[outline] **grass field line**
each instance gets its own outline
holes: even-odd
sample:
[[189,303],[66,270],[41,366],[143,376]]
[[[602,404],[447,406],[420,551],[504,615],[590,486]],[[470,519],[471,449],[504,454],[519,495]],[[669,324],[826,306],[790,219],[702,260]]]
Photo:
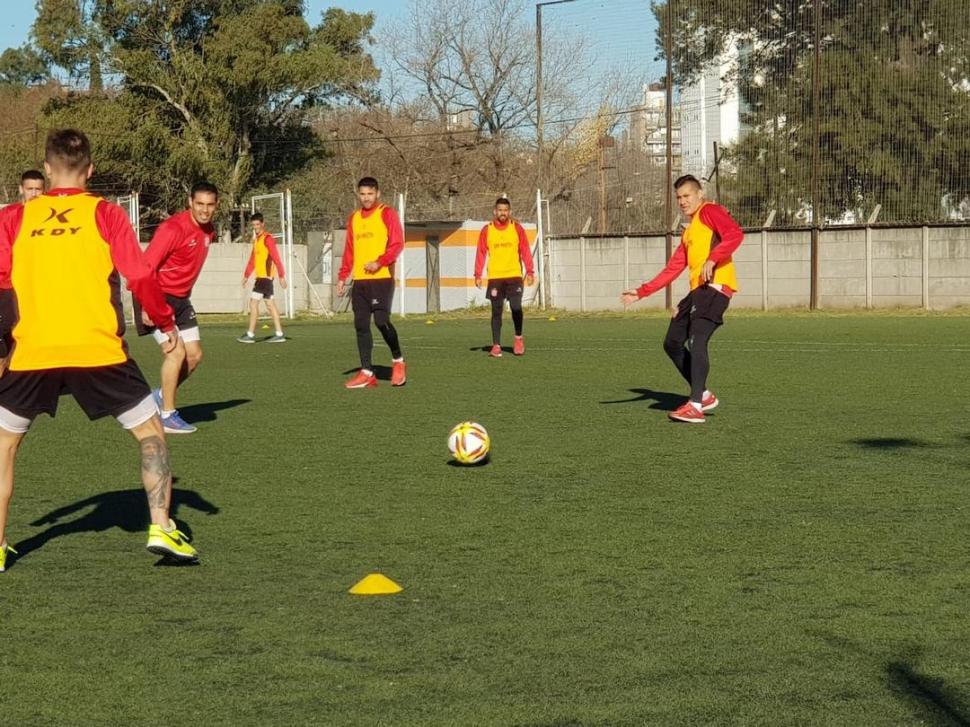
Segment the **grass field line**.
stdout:
[[[905,348],[919,349],[928,348],[940,349],[939,344],[930,342],[918,343],[895,342],[891,343],[875,341],[870,342],[860,341],[848,341],[844,342],[828,341],[816,341],[800,340],[796,341],[722,338],[717,340],[719,345],[749,344],[774,346],[783,345],[811,346],[858,349],[867,348],[890,349]],[[642,343],[649,338],[646,337],[638,337],[634,338],[608,338],[609,342],[623,343],[627,342]],[[970,351],[970,344],[963,344],[953,343],[944,345],[943,349],[959,351]]]
[[[905,344],[883,345],[877,344],[833,346],[828,349],[822,345],[814,346],[807,342],[759,342],[731,341],[717,341],[717,346],[740,352],[797,353],[809,353],[813,354],[828,353],[913,353],[922,354],[930,347],[935,352],[970,353],[970,346],[963,346],[956,344],[941,346],[933,344]],[[566,346],[535,345],[532,350],[555,352],[602,352],[606,353],[629,352],[648,352],[657,350],[659,345],[644,345],[638,346],[620,345],[612,347],[604,346],[593,347],[577,344]],[[411,344],[406,348],[416,350],[452,350],[453,346],[443,346]],[[615,343],[623,343],[619,339]]]

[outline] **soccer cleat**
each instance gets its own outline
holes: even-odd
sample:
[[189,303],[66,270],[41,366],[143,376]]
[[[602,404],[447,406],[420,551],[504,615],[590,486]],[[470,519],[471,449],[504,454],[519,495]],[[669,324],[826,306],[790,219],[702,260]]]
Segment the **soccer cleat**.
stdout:
[[149,529],[147,549],[155,554],[181,561],[190,562],[198,560],[198,553],[189,543],[186,535],[177,529],[174,521],[169,520],[169,531],[158,525],[152,524]]
[[406,374],[406,365],[404,361],[398,361],[392,363],[392,369],[391,382],[392,386],[403,386],[406,382],[407,379]]
[[345,388],[351,389],[368,388],[376,387],[378,384],[376,376],[372,373],[368,374],[361,370],[345,383]]
[[247,332],[237,338],[236,340],[241,343],[255,343],[255,337]]
[[287,339],[282,335],[274,335],[268,339],[267,339],[266,343],[276,343],[285,342]]
[[719,405],[719,401],[713,393],[714,392],[710,392],[709,396],[703,398],[701,404],[701,408],[702,412],[706,412],[714,409]]
[[498,358],[502,356],[502,350],[500,344],[494,344],[491,348],[489,352],[489,356]]
[[689,401],[677,409],[669,413],[669,418],[675,421],[690,423],[704,423],[705,419],[703,412],[694,407],[690,401]]
[[168,416],[161,419],[163,426],[165,432],[171,434],[184,434],[193,433],[197,431],[196,427],[184,421],[176,409]]
[[17,554],[15,550],[5,542],[0,548],[0,572],[4,572],[6,570],[7,554],[11,553],[15,555]]
[[161,389],[157,387],[157,389],[152,390],[152,396],[157,408],[158,408],[160,412],[163,407],[163,399]]
[[516,336],[514,340],[513,350],[513,354],[517,356],[522,356],[525,352],[525,348],[524,341],[522,336]]

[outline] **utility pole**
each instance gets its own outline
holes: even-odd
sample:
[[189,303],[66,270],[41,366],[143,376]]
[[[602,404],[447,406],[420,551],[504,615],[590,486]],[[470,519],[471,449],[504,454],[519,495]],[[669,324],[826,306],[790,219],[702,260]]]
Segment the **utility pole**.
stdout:
[[542,102],[543,98],[542,57],[542,10],[543,6],[563,4],[576,0],[550,0],[545,2],[537,2],[536,7],[536,84],[537,128],[537,176],[536,185],[539,190],[543,189],[545,181],[544,174],[544,115]]
[[822,219],[820,197],[820,146],[821,142],[820,121],[820,109],[821,105],[820,92],[821,54],[820,46],[821,38],[821,15],[820,0],[813,0],[814,18],[813,90],[813,138],[811,187],[812,191],[812,220],[810,254],[810,310],[818,309],[819,242]]
[[[665,236],[665,259],[669,260],[673,251],[673,239],[672,234],[673,218],[673,138],[672,134],[673,112],[672,34],[673,30],[672,13],[672,0],[666,0],[664,19],[664,53],[666,64],[665,90],[666,160],[666,179],[664,224]],[[670,310],[673,306],[672,291],[669,284],[665,289],[665,307]]]
[[598,139],[597,148],[597,156],[598,160],[597,169],[598,210],[597,221],[598,219],[597,230],[600,233],[606,233],[608,226],[608,206],[607,201],[608,197],[606,187],[606,170],[612,167],[606,165],[605,152],[605,148],[611,148],[615,146],[615,141],[612,136],[604,135]]

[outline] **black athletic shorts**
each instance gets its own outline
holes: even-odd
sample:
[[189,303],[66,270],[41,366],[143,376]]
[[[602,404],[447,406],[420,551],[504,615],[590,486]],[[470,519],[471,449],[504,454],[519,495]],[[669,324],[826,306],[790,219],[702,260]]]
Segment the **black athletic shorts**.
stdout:
[[365,310],[372,313],[379,310],[390,312],[394,293],[394,280],[390,278],[383,279],[354,281],[352,289],[351,300],[353,311]]
[[72,395],[89,418],[93,420],[109,415],[117,416],[131,409],[150,395],[151,390],[135,360],[129,359],[124,363],[101,367],[85,368],[62,368],[31,371],[7,371],[0,378],[0,405],[18,416],[32,419],[41,413],[47,413],[53,417],[56,412],[59,398],[63,393]]
[[511,278],[504,278],[488,279],[486,289],[486,297],[490,300],[504,301],[507,300],[511,303],[521,302],[523,291],[523,280],[520,276]]
[[679,302],[673,320],[678,321],[686,321],[698,318],[709,320],[718,325],[723,325],[723,315],[726,311],[730,302],[730,298],[718,290],[707,285],[701,285],[693,290]]
[[256,277],[252,292],[262,295],[264,300],[272,300],[274,293],[273,278]]
[[[173,309],[176,325],[180,331],[198,327],[195,310],[189,297],[181,297],[165,294],[166,301]],[[142,320],[142,309],[137,299],[133,299],[133,304],[136,330],[139,336],[143,336],[151,334],[156,330],[156,326],[145,326]]]

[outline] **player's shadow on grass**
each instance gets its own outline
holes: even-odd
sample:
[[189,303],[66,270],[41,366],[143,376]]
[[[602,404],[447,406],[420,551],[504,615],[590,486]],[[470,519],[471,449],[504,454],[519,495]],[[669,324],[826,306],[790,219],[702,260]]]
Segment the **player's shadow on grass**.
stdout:
[[[32,526],[51,525],[47,529],[13,546],[17,552],[17,560],[42,547],[55,538],[86,532],[102,532],[116,527],[130,533],[147,533],[149,523],[146,496],[142,488],[104,492],[51,511],[32,522]],[[181,507],[187,507],[211,515],[219,513],[219,507],[207,500],[195,491],[173,488],[170,515],[177,523],[181,531],[191,538],[191,527],[176,518]],[[60,521],[86,510],[78,518],[66,521]]]
[[217,420],[217,412],[250,403],[251,399],[232,399],[226,401],[197,404],[181,407],[179,411],[181,416],[188,422],[209,422]]
[[[391,380],[392,368],[384,365],[371,366],[371,369],[378,380],[389,381]],[[360,367],[356,367],[343,372],[342,375],[347,376],[360,371]]]
[[627,390],[636,396],[626,399],[601,401],[600,404],[613,404],[634,403],[644,401],[650,401],[654,402],[648,408],[653,409],[667,411],[673,411],[685,402],[685,395],[668,392],[655,391],[645,388],[634,388]]
[[909,438],[878,437],[876,438],[864,438],[849,440],[854,444],[867,449],[892,449],[915,448],[930,448],[938,446],[932,443],[921,440]]
[[945,726],[970,727],[970,704],[961,703],[961,695],[955,690],[947,686],[941,679],[927,676],[919,673],[908,663],[903,661],[892,661],[885,666],[890,690],[896,696],[909,703],[916,716],[927,724]]
[[[489,352],[493,346],[490,345],[486,345],[482,346],[474,346],[468,349],[469,351],[478,352]],[[513,346],[501,346],[502,353],[513,354]]]

